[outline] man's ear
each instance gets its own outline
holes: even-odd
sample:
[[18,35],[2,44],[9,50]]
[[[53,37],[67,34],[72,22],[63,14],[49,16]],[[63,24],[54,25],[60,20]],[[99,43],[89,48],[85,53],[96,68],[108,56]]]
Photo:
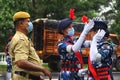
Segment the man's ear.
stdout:
[[23,21],[20,21],[20,25],[23,24]]
[[19,21],[18,25],[19,24],[21,27],[23,25],[23,21]]

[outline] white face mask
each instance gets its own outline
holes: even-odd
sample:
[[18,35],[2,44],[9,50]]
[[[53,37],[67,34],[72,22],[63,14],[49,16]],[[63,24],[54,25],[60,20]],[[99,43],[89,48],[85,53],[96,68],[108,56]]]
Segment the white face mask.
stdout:
[[29,22],[28,25],[28,27],[26,28],[29,34],[33,29],[33,26],[32,22]]
[[70,30],[69,28],[67,32],[68,34],[66,35],[70,36],[73,36],[74,34],[74,28],[70,28]]

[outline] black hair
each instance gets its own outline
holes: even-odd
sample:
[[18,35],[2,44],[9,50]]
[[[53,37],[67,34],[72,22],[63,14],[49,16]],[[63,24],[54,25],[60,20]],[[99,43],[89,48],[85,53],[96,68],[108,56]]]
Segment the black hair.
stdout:
[[110,34],[108,30],[104,31],[106,32],[104,36],[105,37],[109,37],[109,33]]

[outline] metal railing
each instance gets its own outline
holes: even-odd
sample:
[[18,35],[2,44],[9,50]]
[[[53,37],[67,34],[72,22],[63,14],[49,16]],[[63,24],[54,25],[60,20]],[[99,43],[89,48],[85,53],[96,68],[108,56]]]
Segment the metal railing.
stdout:
[[7,65],[5,53],[4,52],[0,52],[0,65]]

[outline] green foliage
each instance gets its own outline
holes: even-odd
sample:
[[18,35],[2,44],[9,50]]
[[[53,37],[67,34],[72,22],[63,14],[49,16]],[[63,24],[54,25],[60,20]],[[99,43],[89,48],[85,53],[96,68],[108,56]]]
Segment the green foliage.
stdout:
[[115,20],[115,22],[111,25],[110,32],[116,34],[118,34],[119,38],[120,36],[120,13],[119,11],[116,15]]
[[120,36],[120,0],[116,0],[116,4],[114,4],[114,14],[115,12],[114,16],[115,15],[113,19],[114,19],[114,23],[111,25],[110,32],[113,33],[118,34],[119,38]]
[[15,12],[20,11],[30,11],[31,7],[30,6],[31,2],[30,1],[32,0],[25,0],[27,1],[23,0],[0,0],[0,22],[1,20],[0,27],[0,52],[4,50],[5,45],[7,42],[9,36],[13,34],[11,30],[11,28],[13,28],[14,27],[12,17],[13,16]]
[[[91,18],[97,15],[94,13],[99,10],[98,9],[100,8],[100,5],[103,5],[107,3],[105,2],[109,0],[68,0],[70,1],[66,0],[33,0],[34,4],[33,2],[34,6],[34,11],[33,9],[34,14],[32,14],[32,17],[34,17],[34,19],[42,17],[46,18],[47,17],[50,19],[62,19],[69,16],[69,12],[70,8],[74,8],[75,10],[75,14],[77,18],[79,18],[83,15],[87,15],[90,19]],[[35,14],[37,15],[34,15]]]
[[1,73],[6,72],[7,68],[7,65],[0,65],[0,73],[3,72]]

